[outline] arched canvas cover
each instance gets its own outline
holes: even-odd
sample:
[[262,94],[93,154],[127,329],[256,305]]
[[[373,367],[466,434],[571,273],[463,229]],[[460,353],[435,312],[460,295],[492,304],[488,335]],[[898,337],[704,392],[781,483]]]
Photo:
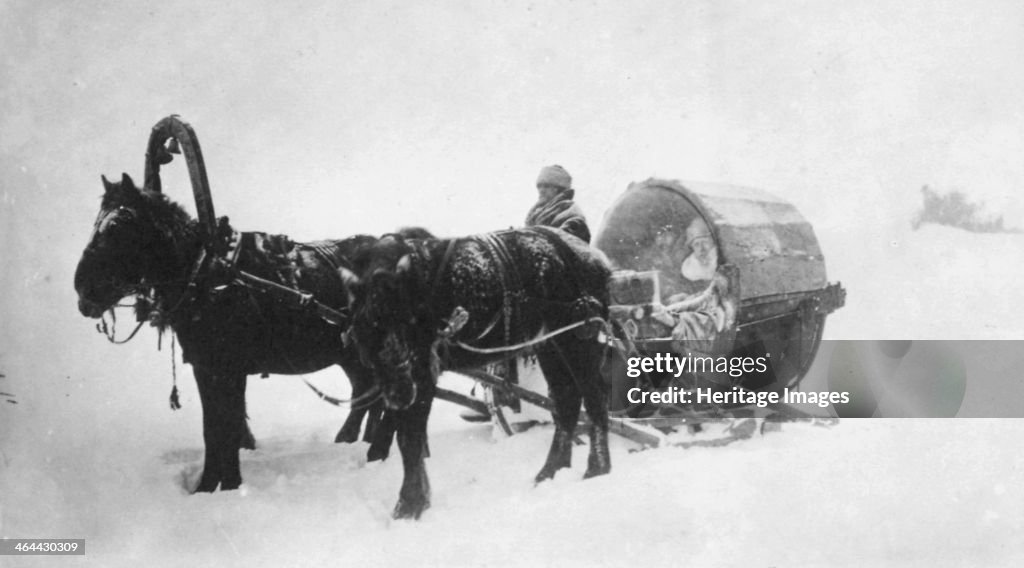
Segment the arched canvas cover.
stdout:
[[[643,271],[659,270],[666,281],[676,277],[681,262],[686,253],[683,249],[686,229],[699,216],[710,228],[718,248],[719,263],[733,265],[738,273],[740,300],[794,292],[818,290],[827,286],[824,260],[811,226],[793,205],[767,192],[758,189],[726,185],[651,179],[643,182],[633,183],[606,213],[595,240],[595,246],[607,254],[616,269]],[[674,233],[678,243],[673,251],[667,253],[658,246],[665,233]]]

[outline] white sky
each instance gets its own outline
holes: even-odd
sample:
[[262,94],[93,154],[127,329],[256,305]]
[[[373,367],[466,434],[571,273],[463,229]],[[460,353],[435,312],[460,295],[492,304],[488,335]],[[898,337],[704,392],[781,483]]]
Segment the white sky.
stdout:
[[[856,270],[901,238],[923,186],[961,189],[1006,212],[1008,222],[1024,227],[1024,105],[1024,5],[1014,1],[877,2],[302,2],[42,2],[3,0],[0,6],[0,249],[8,260],[0,285],[7,291],[51,281],[56,299],[39,299],[36,308],[62,314],[74,308],[70,277],[98,206],[99,176],[129,172],[140,183],[149,128],[166,114],[179,113],[196,128],[204,149],[218,213],[229,215],[237,228],[285,233],[303,239],[386,232],[402,225],[423,225],[444,236],[519,225],[534,197],[533,182],[540,166],[558,162],[573,172],[579,200],[596,228],[605,210],[630,181],[659,176],[759,186],[793,201],[814,225],[827,257],[850,256]],[[192,205],[183,168],[170,168],[167,192]],[[11,310],[24,299],[6,293],[0,304]]]

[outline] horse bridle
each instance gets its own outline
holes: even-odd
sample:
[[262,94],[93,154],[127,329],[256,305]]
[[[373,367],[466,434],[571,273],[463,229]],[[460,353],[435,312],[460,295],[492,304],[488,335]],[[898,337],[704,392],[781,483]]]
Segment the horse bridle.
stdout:
[[[208,246],[202,246],[185,279],[185,289],[175,304],[168,309],[162,309],[151,305],[150,312],[159,314],[162,319],[177,311],[195,296],[199,276],[209,264]],[[133,219],[138,217],[139,213],[134,209],[126,205],[121,205],[106,211],[101,211],[94,224],[93,232],[90,243],[94,241],[113,220],[116,216],[127,213]],[[105,336],[113,344],[123,344],[128,342],[136,335],[143,324],[152,318],[141,319],[128,337],[122,340],[117,340],[115,336],[116,330],[113,326],[117,323],[115,315],[109,328],[105,320],[97,324],[97,330]],[[125,286],[121,291],[122,297],[132,295],[141,296],[154,289],[156,283],[151,282],[141,279],[138,283]],[[113,313],[114,308],[125,305],[116,303],[104,311]],[[95,247],[91,246],[86,249],[86,254],[94,254],[89,250]],[[174,240],[174,235],[168,235],[170,239]],[[167,281],[172,282],[178,279]]]

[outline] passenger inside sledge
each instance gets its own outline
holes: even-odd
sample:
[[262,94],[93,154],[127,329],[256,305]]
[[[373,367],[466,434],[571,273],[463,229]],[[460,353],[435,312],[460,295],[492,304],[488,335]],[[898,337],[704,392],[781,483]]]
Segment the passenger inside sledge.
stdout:
[[633,212],[638,216],[632,219],[618,219],[618,236],[603,244],[618,244],[609,251],[614,271],[611,286],[613,304],[612,314],[630,337],[644,339],[670,339],[675,350],[712,352],[719,336],[734,325],[736,311],[734,294],[730,294],[728,279],[720,268],[717,241],[707,222],[689,201],[676,194],[669,200],[660,200],[661,209],[651,210],[641,202],[634,207],[623,207],[618,211]]

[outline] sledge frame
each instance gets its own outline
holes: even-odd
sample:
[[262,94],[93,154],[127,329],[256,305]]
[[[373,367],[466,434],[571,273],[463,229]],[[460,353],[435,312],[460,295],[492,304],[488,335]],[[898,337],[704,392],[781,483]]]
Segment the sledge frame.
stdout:
[[[595,243],[621,271],[620,279],[654,274],[655,283],[642,290],[653,290],[654,299],[638,299],[629,288],[618,287],[627,294],[622,305],[611,307],[622,325],[632,322],[639,334],[620,346],[619,352],[628,351],[631,356],[648,356],[661,353],[681,356],[688,350],[670,337],[666,326],[645,325],[655,304],[663,304],[657,280],[665,275],[666,266],[649,253],[659,230],[675,225],[675,230],[701,219],[710,231],[717,252],[718,272],[728,284],[728,294],[735,307],[735,319],[715,339],[712,348],[703,355],[730,356],[754,353],[771,355],[771,371],[760,377],[745,377],[730,384],[719,382],[710,386],[723,389],[774,390],[797,387],[812,365],[822,338],[826,316],[844,305],[846,292],[840,284],[827,282],[823,256],[810,223],[788,201],[756,188],[652,178],[629,186],[606,213]],[[681,421],[710,421],[768,413],[776,419],[823,419],[787,405],[776,404],[765,410],[739,406],[701,409],[676,407],[669,409]],[[634,424],[644,421],[661,426],[671,425],[675,418],[659,416],[665,410],[622,403],[626,380],[624,369],[612,367],[606,382],[610,385],[612,413],[630,417]],[[674,383],[664,375],[640,378],[647,387],[664,388]],[[696,376],[684,388],[698,387],[706,377]],[[674,263],[669,270],[679,270]]]

